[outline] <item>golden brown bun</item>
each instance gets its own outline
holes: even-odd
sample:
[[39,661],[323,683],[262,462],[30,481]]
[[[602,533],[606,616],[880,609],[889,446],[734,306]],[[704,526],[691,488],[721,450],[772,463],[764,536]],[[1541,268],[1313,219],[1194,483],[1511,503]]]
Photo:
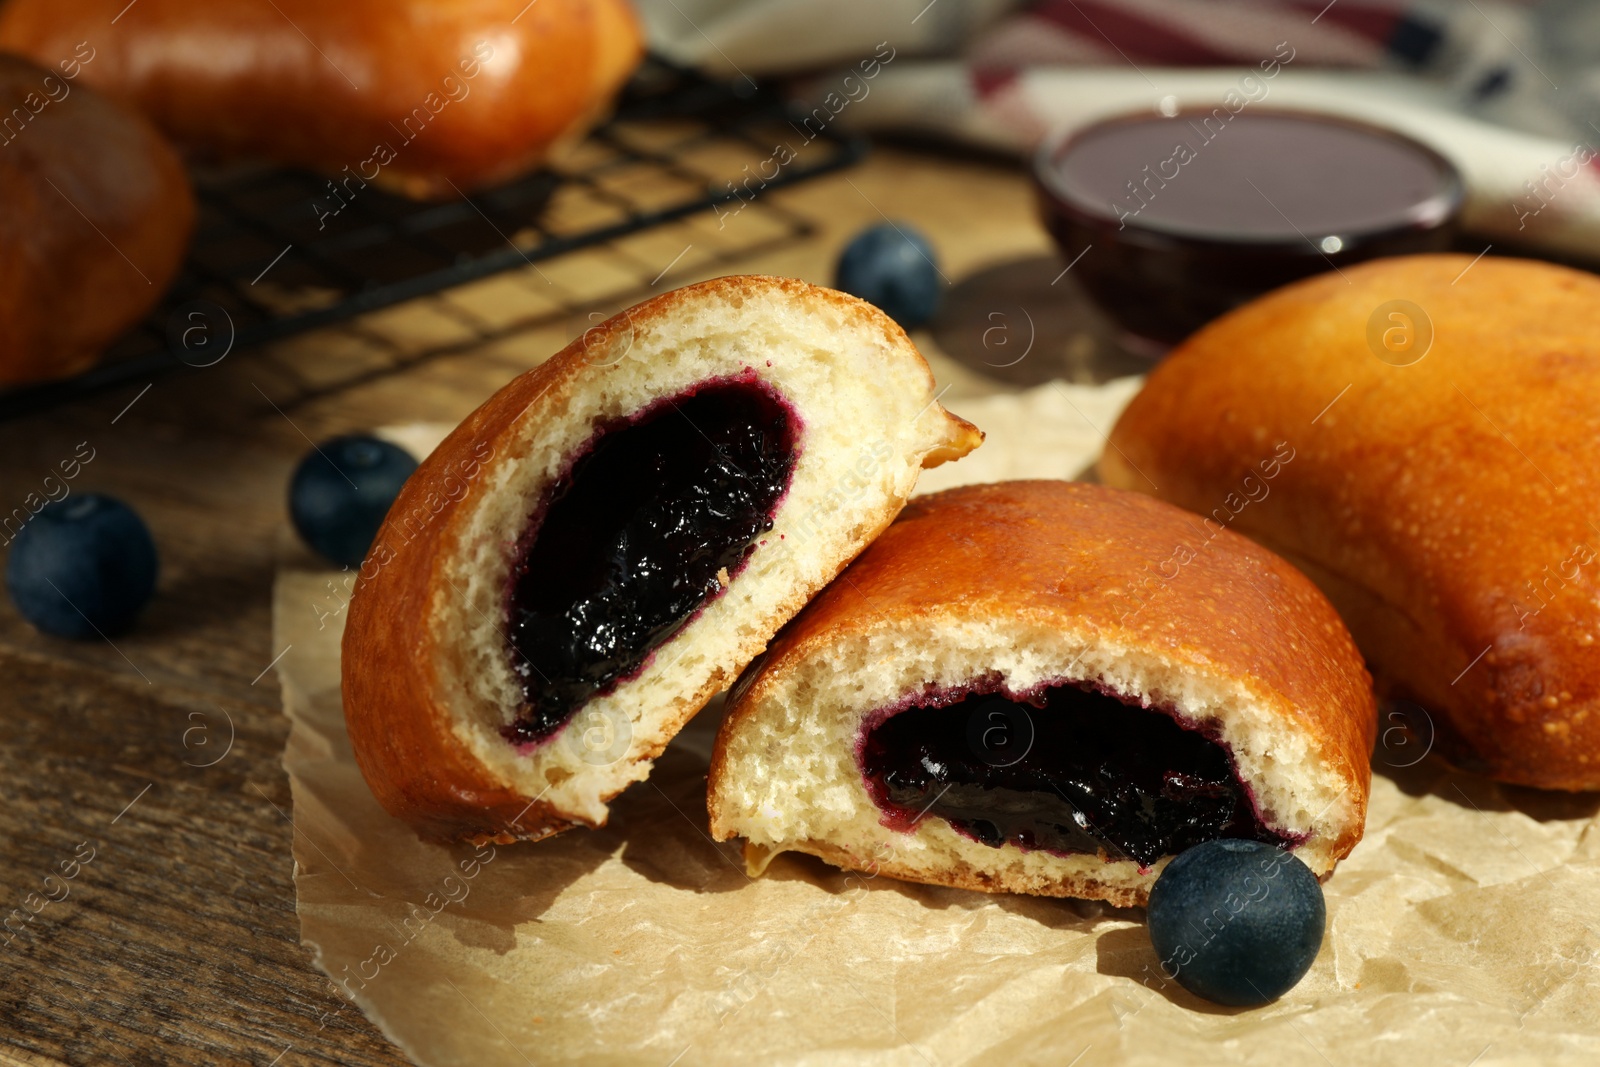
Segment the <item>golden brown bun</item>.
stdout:
[[181,265],[194,224],[195,206],[186,175],[175,153],[143,118],[100,97],[82,83],[14,56],[0,55],[0,205],[0,385],[39,381],[75,374],[94,365],[105,347],[140,320],[158,302]]
[[[973,427],[939,408],[928,366],[903,332],[880,311],[850,296],[790,279],[747,276],[716,279],[655,297],[590,330],[547,362],[512,381],[467,418],[422,464],[402,489],[360,573],[343,642],[343,695],[349,736],[365,777],[381,805],[431,839],[536,839],[574,825],[603,825],[609,798],[647,772],[676,731],[764,648],[771,635],[893,519],[912,491],[919,469],[966,453],[982,439]],[[602,761],[573,746],[587,728],[576,717],[542,748],[522,754],[501,734],[517,711],[505,638],[505,591],[516,545],[552,480],[605,424],[694,385],[750,375],[792,403],[803,426],[794,473],[769,530],[740,571],[635,674],[589,699],[578,715],[592,711],[624,739],[625,748]],[[862,454],[875,458],[859,485]]]
[[[1280,289],[1204,328],[1157,368],[1116,427],[1100,468],[1106,482],[1149,492],[1222,521],[1285,555],[1321,585],[1346,619],[1381,683],[1431,710],[1441,750],[1458,763],[1508,782],[1570,791],[1600,788],[1600,454],[1600,278],[1551,265],[1492,257],[1420,256],[1378,261]],[[1378,359],[1367,338],[1374,311],[1391,300],[1410,300],[1432,320],[1433,344],[1418,363],[1398,367],[1416,354]],[[1270,483],[1255,468],[1282,439],[1296,455]],[[1383,312],[1373,332],[1381,352],[1383,330],[1406,328]],[[1245,477],[1259,497],[1246,504]]]
[[986,845],[959,836],[939,818],[923,818],[908,834],[882,826],[852,753],[868,716],[930,686],[945,690],[998,672],[1013,692],[1061,680],[1090,682],[1130,698],[1171,707],[1223,740],[1272,826],[1307,835],[1297,853],[1322,876],[1361,839],[1376,725],[1370,681],[1353,642],[1326,598],[1292,566],[1244,538],[1225,531],[1208,540],[1196,517],[1146,497],[1076,482],[1019,481],[954,489],[915,499],[886,532],[792,622],[732,690],[711,765],[708,803],[715,837],[745,836],[753,858],[788,849],[812,853],[830,862],[913,880],[981,890],[1102,898],[1121,905],[1142,903],[1159,870],[1093,855],[1064,857]]
[[179,143],[218,157],[264,158],[341,177],[353,193],[364,180],[413,197],[443,198],[508,180],[536,166],[557,139],[574,134],[600,113],[640,58],[643,42],[631,8],[622,0],[263,0],[9,0],[0,10],[0,45],[49,64],[79,56],[83,81],[139,107]]

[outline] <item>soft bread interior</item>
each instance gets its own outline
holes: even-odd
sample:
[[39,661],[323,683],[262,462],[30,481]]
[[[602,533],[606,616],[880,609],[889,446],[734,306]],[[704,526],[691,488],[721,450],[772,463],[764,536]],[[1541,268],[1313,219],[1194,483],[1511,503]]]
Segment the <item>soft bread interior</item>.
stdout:
[[[684,722],[758,654],[778,627],[890,522],[913,491],[918,471],[930,453],[965,453],[981,438],[971,427],[948,415],[934,401],[932,376],[911,343],[881,315],[852,300],[816,289],[801,294],[777,287],[691,293],[668,314],[634,321],[590,346],[576,384],[531,404],[510,439],[497,444],[512,456],[487,474],[492,479],[466,514],[432,608],[438,643],[437,675],[459,738],[486,768],[529,798],[539,797],[591,825],[605,821],[607,798],[648,773],[649,763]],[[604,421],[622,418],[704,381],[753,372],[792,405],[802,422],[798,460],[772,529],[728,587],[650,658],[639,675],[588,701],[563,730],[529,754],[522,754],[502,735],[522,702],[505,639],[506,591],[516,543],[547,488]]]
[[998,673],[1013,693],[1052,681],[1089,681],[1153,705],[1175,708],[1186,723],[1211,728],[1228,748],[1267,825],[1305,838],[1295,852],[1318,876],[1329,872],[1338,858],[1333,848],[1342,830],[1360,818],[1358,800],[1324,764],[1311,739],[1245,683],[1178,660],[1159,648],[1125,646],[1087,629],[1072,631],[1022,618],[993,621],[945,617],[881,623],[756,678],[747,692],[738,693],[719,742],[721,755],[710,784],[713,834],[720,840],[744,836],[755,859],[783,850],[807,851],[839,864],[927,882],[1048,895],[1094,897],[1122,905],[1141,904],[1168,856],[1143,872],[1133,860],[1024,851],[1011,843],[995,848],[960,834],[941,818],[925,815],[908,831],[890,829],[866,788],[857,759],[857,742],[868,715],[930,685],[944,690]]

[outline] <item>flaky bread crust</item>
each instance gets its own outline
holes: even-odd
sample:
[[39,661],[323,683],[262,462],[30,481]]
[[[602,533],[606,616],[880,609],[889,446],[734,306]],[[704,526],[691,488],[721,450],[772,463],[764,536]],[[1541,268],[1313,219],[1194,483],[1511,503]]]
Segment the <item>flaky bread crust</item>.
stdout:
[[[1502,781],[1561,790],[1600,790],[1600,359],[1600,277],[1550,265],[1510,259],[1439,255],[1383,260],[1291,285],[1219,320],[1191,338],[1157,369],[1116,426],[1099,467],[1104,480],[1210,514],[1235,493],[1231,526],[1287,556],[1318,582],[1340,610],[1386,690],[1429,708],[1442,754]],[[1380,359],[1383,331],[1406,323],[1378,314],[1376,349],[1368,340],[1373,313],[1392,300],[1411,301],[1431,322],[1433,342],[1419,362],[1397,367],[1416,353]],[[1297,452],[1262,500],[1238,509],[1244,476],[1281,439]]]
[[[958,488],[914,499],[890,528],[790,624],[733,687],[713,755],[707,796],[713,835],[722,840],[739,835],[738,821],[722,793],[732,785],[729,742],[787,676],[848,636],[869,634],[889,621],[915,620],[925,626],[972,618],[1040,624],[1064,631],[1088,630],[1106,644],[1155,650],[1195,672],[1241,678],[1260,702],[1303,732],[1353,802],[1328,847],[1334,857],[1346,856],[1363,832],[1377,719],[1369,679],[1353,641],[1326,598],[1291,565],[1244,538],[1222,530],[1175,576],[1146,584],[1179,545],[1206,541],[1199,518],[1143,496],[1081,483],[1020,481]],[[1090,879],[1001,877],[966,864],[933,871],[889,857],[859,857],[825,841],[784,841],[782,848],[812,853],[832,863],[918,881],[974,889],[1107,899],[1120,905],[1143,903],[1149,885],[1126,891]]]
[[[343,641],[342,679],[346,723],[356,758],[376,798],[390,813],[407,820],[426,838],[437,840],[534,840],[589,821],[511,787],[473,754],[452,729],[452,714],[441,693],[436,598],[447,594],[446,565],[458,556],[466,519],[502,464],[518,462],[512,448],[479,446],[507,442],[518,420],[558,419],[585,384],[585,374],[604,374],[607,361],[589,358],[630,342],[635,333],[717,297],[739,302],[778,293],[793,301],[824,303],[856,323],[883,334],[898,359],[914,361],[933,390],[932,372],[901,329],[876,308],[841,293],[783,277],[733,276],[692,285],[646,301],[592,329],[548,361],[512,381],[466,418],[420,466],[402,489],[360,572]],[[669,737],[762,650],[764,640],[705,681],[693,698],[670,711]],[[940,410],[946,453],[964,454],[983,439],[972,425]],[[763,633],[769,638],[816,590],[799,588],[782,608],[764,621]],[[863,544],[893,520],[900,503],[891,501],[878,511]],[[409,533],[403,523],[420,510],[431,517],[420,535]],[[634,764],[658,756],[663,745],[632,755]],[[462,464],[475,465],[462,491]],[[944,458],[930,454],[923,462],[930,467]]]

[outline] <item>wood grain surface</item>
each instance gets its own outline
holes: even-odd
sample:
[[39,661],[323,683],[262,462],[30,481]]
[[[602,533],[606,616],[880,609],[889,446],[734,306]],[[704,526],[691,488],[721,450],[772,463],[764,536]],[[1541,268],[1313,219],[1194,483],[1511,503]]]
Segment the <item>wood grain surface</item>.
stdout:
[[[110,492],[134,505],[148,521],[163,558],[157,596],[134,631],[114,641],[75,643],[38,635],[5,601],[0,617],[0,907],[12,921],[0,939],[0,1064],[400,1064],[406,1059],[358,1014],[348,1010],[320,1031],[317,1020],[340,1005],[300,944],[291,880],[289,791],[279,762],[287,730],[271,665],[284,650],[270,646],[270,593],[275,564],[286,546],[286,479],[311,440],[389,423],[458,420],[507,379],[555,352],[595,320],[661,289],[734,271],[784,274],[826,283],[847,237],[886,216],[910,221],[932,237],[947,277],[957,281],[1011,262],[1002,294],[964,294],[969,324],[954,333],[974,337],[1017,309],[1019,268],[1039,302],[1067,299],[1020,169],[999,163],[881,150],[861,167],[772,195],[770,204],[811,220],[814,236],[786,243],[762,242],[763,213],[749,209],[719,226],[710,214],[639,235],[616,246],[513,272],[267,349],[235,352],[213,367],[179,372],[71,407],[0,425],[0,514],[9,513],[84,441],[95,451],[70,490]],[[947,400],[995,388],[992,380],[929,351]],[[1094,347],[1088,340],[1056,337],[1030,357],[1056,374]]]

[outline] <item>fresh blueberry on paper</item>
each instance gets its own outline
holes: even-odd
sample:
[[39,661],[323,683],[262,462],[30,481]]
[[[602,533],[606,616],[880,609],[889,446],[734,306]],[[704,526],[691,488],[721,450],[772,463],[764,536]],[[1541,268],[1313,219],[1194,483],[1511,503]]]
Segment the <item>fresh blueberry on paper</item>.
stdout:
[[41,632],[83,640],[114,635],[127,629],[153,594],[158,570],[157,550],[146,524],[130,506],[110,496],[89,493],[74,495],[43,508],[15,536],[6,568],[6,587],[19,612]]
[[1191,993],[1216,1003],[1231,1006],[1257,1006],[1274,1000],[1297,984],[1310,968],[1320,948],[1326,921],[1325,901],[1318,880],[1299,859],[1266,843],[1222,838],[1186,849],[1168,864],[1151,890],[1147,912],[1148,927],[1165,976],[1173,977]]
[[939,302],[941,280],[933,248],[922,235],[905,223],[886,223],[863,230],[845,247],[836,267],[835,287],[875,305],[908,330],[921,325],[931,318]]
[[302,539],[313,549],[337,565],[354,568],[361,564],[401,486],[417,467],[417,461],[403,449],[370,435],[347,435],[326,441],[305,456],[291,478],[289,497],[291,520]]

